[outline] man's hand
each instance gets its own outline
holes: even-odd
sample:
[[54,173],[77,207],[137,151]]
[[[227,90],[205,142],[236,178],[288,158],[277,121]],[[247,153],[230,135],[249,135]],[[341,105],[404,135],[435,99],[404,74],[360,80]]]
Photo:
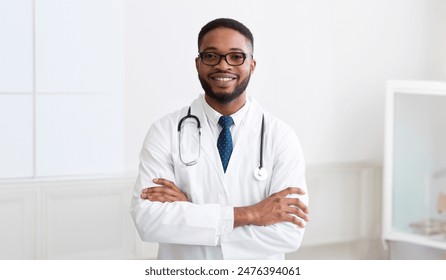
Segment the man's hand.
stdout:
[[266,226],[282,222],[290,222],[304,229],[305,223],[301,220],[309,221],[307,214],[309,213],[308,207],[298,198],[289,198],[288,195],[293,194],[298,194],[302,195],[306,193],[301,188],[289,187],[270,196],[256,204],[251,206],[234,208],[234,227],[252,224],[262,226]]
[[188,201],[186,194],[179,189],[174,183],[168,180],[160,178],[161,179],[154,179],[153,182],[162,186],[158,186],[147,188],[142,190],[140,197],[143,199],[147,199],[151,201],[166,202],[184,201]]

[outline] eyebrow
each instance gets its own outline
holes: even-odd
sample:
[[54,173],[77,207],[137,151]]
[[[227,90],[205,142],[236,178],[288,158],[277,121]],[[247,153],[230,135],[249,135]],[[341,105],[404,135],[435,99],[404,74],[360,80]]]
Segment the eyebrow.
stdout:
[[[210,51],[215,51],[218,49],[214,47],[207,47],[209,48],[205,48],[203,51],[203,52]],[[231,48],[228,50],[233,51],[237,51],[245,53],[245,50],[238,48]]]

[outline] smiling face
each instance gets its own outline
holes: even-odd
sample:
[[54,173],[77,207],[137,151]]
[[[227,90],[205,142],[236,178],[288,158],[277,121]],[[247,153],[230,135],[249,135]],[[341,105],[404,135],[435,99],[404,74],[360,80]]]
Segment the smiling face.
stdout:
[[252,56],[252,47],[249,40],[239,32],[228,28],[217,28],[206,33],[201,42],[199,49],[200,53],[205,52],[211,52],[219,55],[223,55],[234,52],[239,52],[247,54],[244,63],[238,66],[230,66],[223,57],[217,65],[211,66],[204,64],[199,57],[196,60],[196,66],[201,84],[205,92],[205,98],[209,105],[218,111],[223,114],[231,114],[235,112],[243,106],[246,100],[246,88],[249,82],[250,77],[255,68],[256,63]]

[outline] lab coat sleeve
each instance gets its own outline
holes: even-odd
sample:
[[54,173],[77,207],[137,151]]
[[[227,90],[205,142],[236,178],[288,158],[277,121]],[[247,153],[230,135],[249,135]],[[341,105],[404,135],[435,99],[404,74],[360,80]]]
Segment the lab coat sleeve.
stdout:
[[[224,259],[264,259],[270,256],[296,251],[300,246],[304,233],[304,229],[288,222],[284,222],[268,226],[262,226],[248,225],[236,228],[229,234],[221,236],[221,243]],[[305,177],[305,163],[300,143],[294,131],[289,128],[286,133],[282,133],[283,137],[278,143],[271,176],[270,195],[288,187],[299,187],[303,189],[307,192]],[[293,195],[293,197],[297,197],[308,205],[308,194],[304,195]]]
[[171,152],[172,139],[175,129],[167,129],[173,125],[164,120],[153,125],[146,136],[140,156],[139,174],[133,192],[131,211],[132,217],[138,232],[143,241],[176,244],[201,245],[213,246],[217,245],[221,231],[227,232],[233,230],[227,228],[228,221],[221,217],[229,217],[233,219],[233,208],[216,204],[204,204],[200,205],[187,202],[175,202],[169,203],[153,202],[141,199],[140,195],[143,188],[151,187],[155,185],[152,181],[153,178],[163,178],[175,182]]

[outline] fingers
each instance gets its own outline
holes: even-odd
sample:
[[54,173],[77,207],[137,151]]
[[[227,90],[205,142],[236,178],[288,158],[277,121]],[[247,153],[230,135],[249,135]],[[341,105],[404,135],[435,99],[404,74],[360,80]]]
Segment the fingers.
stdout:
[[301,210],[303,213],[308,214],[309,214],[309,210],[307,205],[304,203],[298,198],[283,198],[284,203],[289,206],[294,207]]
[[293,216],[301,218],[297,220],[301,220],[301,219],[306,222],[310,221],[306,213],[304,213],[301,209],[293,207],[289,207],[289,209],[285,212],[289,215],[295,215]]
[[264,225],[279,223],[284,222],[288,222],[293,224],[296,225],[301,228],[305,228],[306,224],[307,221],[308,223],[308,218],[306,214],[302,211],[294,207],[285,207],[289,209],[285,209],[279,212],[279,213],[275,212],[275,216],[273,221],[268,222]]
[[305,222],[309,222],[308,212],[309,214],[308,208],[300,199],[296,198],[282,198],[277,202],[281,205],[279,208],[281,213],[282,221],[286,222],[290,222],[302,228],[305,227]]
[[188,201],[187,195],[172,182],[168,180],[161,178],[153,179],[153,182],[161,186],[156,186],[148,188],[142,190],[140,197],[143,199],[147,199],[151,201],[167,202],[182,201]]
[[182,201],[187,201],[187,197],[183,194],[179,194],[175,193],[173,194],[161,193],[145,191],[141,193],[140,197],[143,199],[147,199],[151,201],[167,202]]
[[170,188],[170,189],[179,190],[177,186],[171,181],[161,178],[157,178],[153,179],[153,182],[160,185]]
[[305,223],[300,219],[296,217],[292,216],[289,217],[291,217],[289,222],[290,222],[300,227],[301,228],[305,228]]
[[187,197],[186,196],[183,192],[179,190],[175,191],[165,187],[152,187],[143,190],[140,196],[143,199],[148,199],[152,201],[163,201],[161,202],[170,201],[187,201]]
[[178,201],[180,200],[176,197],[167,195],[155,195],[157,194],[151,195],[145,194],[141,194],[141,198],[146,199],[151,201],[164,202],[171,202]]
[[180,191],[169,189],[171,188],[163,187],[151,187],[142,190],[142,193],[145,193],[149,195],[153,194],[164,195],[168,195],[173,196],[177,195]]
[[[286,196],[293,194],[303,195],[306,193],[303,189],[296,187],[289,187],[285,189],[274,194],[275,195],[281,198],[282,203],[289,206],[286,211],[290,218],[289,222],[291,222],[301,227],[304,227],[304,224],[302,220],[308,222],[309,220],[308,216],[309,212],[308,206],[304,203],[298,198],[290,198]],[[298,218],[290,215],[294,215],[300,218]]]
[[282,190],[274,194],[276,195],[284,197],[291,194],[294,194],[303,195],[307,193],[302,189],[297,187],[289,187],[287,188]]
[[289,222],[294,224],[303,229],[309,220],[308,216],[309,212],[308,206],[298,198],[292,197],[286,197],[290,194],[306,194],[302,189],[293,187],[289,187],[272,195],[273,200],[277,205],[281,205],[279,208],[281,213],[280,217],[282,222]]

